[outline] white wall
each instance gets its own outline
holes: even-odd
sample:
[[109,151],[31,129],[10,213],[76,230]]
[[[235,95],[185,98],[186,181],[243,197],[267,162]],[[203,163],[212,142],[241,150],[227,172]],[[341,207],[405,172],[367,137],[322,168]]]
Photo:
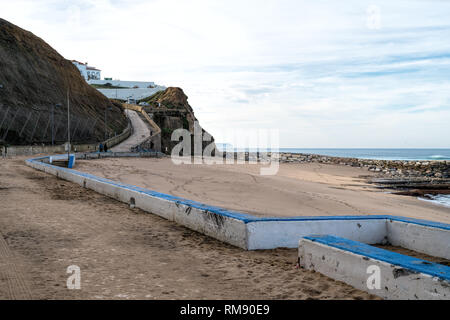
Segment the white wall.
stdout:
[[316,234],[328,234],[342,237],[361,242],[373,244],[378,243],[384,243],[387,239],[387,232],[385,219],[354,219],[356,220],[334,218],[331,216],[326,219],[321,220],[313,218],[309,220],[280,219],[265,222],[263,221],[251,222],[247,224],[248,232],[248,250],[263,249],[268,249],[280,247],[295,248],[298,246],[298,240],[305,236]]
[[84,77],[85,80],[89,79],[88,78],[87,72],[86,65],[81,64],[74,62],[72,62],[78,69],[83,77]]
[[408,249],[427,254],[432,256],[441,257],[446,259],[450,259],[450,231],[448,230],[410,223],[402,222],[404,221],[387,220],[388,239],[391,244],[395,246],[400,246]]
[[167,88],[158,86],[157,88],[148,88],[126,89],[104,89],[102,88],[97,90],[109,98],[116,99],[126,100],[130,97],[134,99],[139,100],[150,96],[154,94],[159,91],[165,90]]
[[92,79],[87,82],[90,84],[104,85],[107,83],[109,83],[114,86],[126,87],[127,88],[133,88],[135,85],[139,88],[147,88],[150,86],[155,86],[155,83],[153,82],[132,81],[111,80],[94,80]]

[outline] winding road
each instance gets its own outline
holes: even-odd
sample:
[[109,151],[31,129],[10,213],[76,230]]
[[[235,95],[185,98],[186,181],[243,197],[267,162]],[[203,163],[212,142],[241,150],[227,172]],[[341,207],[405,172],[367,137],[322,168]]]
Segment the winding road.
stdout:
[[126,140],[110,149],[111,151],[116,152],[130,152],[131,148],[145,141],[151,134],[149,127],[141,118],[136,111],[126,109],[125,112],[130,120],[133,128],[133,132],[131,136]]

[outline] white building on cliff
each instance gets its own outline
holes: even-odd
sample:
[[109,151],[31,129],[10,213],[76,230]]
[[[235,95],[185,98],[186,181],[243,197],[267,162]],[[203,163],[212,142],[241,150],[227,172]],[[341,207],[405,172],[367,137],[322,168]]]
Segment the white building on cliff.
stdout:
[[101,78],[101,70],[98,69],[94,67],[88,65],[88,62],[84,63],[74,60],[72,60],[72,62],[79,70],[81,74],[85,79],[86,81],[91,80],[100,80]]

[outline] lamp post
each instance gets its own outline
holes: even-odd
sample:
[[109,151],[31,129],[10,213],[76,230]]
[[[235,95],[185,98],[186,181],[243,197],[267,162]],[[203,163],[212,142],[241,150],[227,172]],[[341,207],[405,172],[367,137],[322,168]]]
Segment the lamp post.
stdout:
[[70,107],[69,92],[69,88],[67,91],[67,121],[68,121],[67,125],[68,131],[67,129],[68,135],[68,164],[69,166],[70,155],[70,151],[71,147],[70,142]]
[[59,103],[55,105],[52,105],[51,121],[52,123],[52,135],[51,139],[52,143],[52,147],[54,144],[55,137],[54,128],[54,111],[56,106],[58,108],[62,106],[62,104],[59,104]]
[[112,109],[112,107],[111,106],[107,106],[106,108],[105,106],[105,117],[104,115],[105,119],[105,142],[107,139],[107,113],[108,109],[110,112]]

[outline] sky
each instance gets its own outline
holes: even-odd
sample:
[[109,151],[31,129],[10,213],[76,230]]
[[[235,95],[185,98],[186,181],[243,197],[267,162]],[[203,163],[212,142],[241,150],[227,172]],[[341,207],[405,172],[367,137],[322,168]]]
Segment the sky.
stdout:
[[102,77],[126,80],[153,81],[161,85],[182,87],[201,125],[222,143],[230,130],[279,130],[280,147],[315,148],[450,148],[450,1],[442,0],[371,0],[312,0],[308,1],[296,0],[226,0],[156,0],[152,1],[130,0],[58,0],[0,0],[0,16],[42,38],[66,58],[86,62],[102,70]]

